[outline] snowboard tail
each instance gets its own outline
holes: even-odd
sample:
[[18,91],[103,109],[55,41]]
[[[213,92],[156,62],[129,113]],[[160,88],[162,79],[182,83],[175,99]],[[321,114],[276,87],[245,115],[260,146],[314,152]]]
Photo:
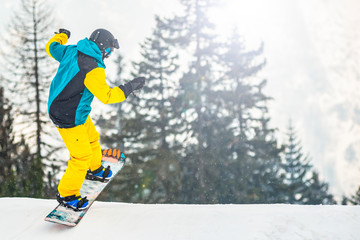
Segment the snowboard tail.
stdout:
[[[122,168],[125,164],[125,155],[121,152],[121,157],[118,159],[112,156],[107,156],[103,155],[102,163],[105,168],[109,166],[113,172],[113,176],[109,181],[104,181],[85,179],[80,191],[81,196],[86,196],[89,202],[89,206],[84,210],[74,210],[66,207],[60,204],[51,212],[45,217],[45,221],[57,223],[68,226],[76,226],[80,221],[89,209],[93,203],[100,194]],[[105,150],[104,153],[108,151]]]

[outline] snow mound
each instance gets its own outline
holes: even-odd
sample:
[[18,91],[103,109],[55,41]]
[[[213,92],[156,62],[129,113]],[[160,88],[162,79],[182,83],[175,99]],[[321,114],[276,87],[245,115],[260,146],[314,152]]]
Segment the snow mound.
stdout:
[[206,240],[217,239],[266,240],[270,239],[279,240],[301,240],[306,239],[323,240],[353,240],[360,239],[360,206],[322,206],[278,205],[209,205],[139,204],[95,202],[77,227],[68,227],[44,221],[44,217],[57,205],[56,200],[50,200],[23,198],[0,198],[0,219],[1,239],[7,240],[18,239],[54,240],[75,239],[112,239],[139,240],[143,239],[150,240],[178,240]]

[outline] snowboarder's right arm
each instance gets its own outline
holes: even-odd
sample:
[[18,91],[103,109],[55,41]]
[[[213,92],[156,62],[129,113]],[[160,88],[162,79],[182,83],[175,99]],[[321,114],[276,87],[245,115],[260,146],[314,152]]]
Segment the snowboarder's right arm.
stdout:
[[50,57],[52,57],[56,60],[60,62],[61,61],[65,51],[66,47],[66,46],[63,45],[66,44],[70,35],[70,31],[69,31],[65,29],[60,29],[58,34],[57,32],[54,37],[52,37],[46,45],[46,51]]

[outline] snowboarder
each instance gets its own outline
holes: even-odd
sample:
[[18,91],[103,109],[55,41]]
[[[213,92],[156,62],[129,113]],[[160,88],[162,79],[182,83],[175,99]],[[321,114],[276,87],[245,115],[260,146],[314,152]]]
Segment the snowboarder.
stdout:
[[57,199],[59,203],[67,207],[77,210],[82,210],[88,207],[88,200],[84,197],[80,196],[80,189],[85,178],[96,180],[109,180],[113,175],[110,168],[104,168],[101,161],[102,155],[99,139],[99,134],[89,116],[91,110],[90,106],[94,96],[98,98],[102,103],[107,104],[122,102],[135,90],[141,89],[145,83],[145,77],[140,77],[136,78],[126,84],[111,88],[107,85],[106,80],[104,59],[109,57],[114,50],[119,48],[118,42],[110,32],[104,29],[98,29],[93,32],[90,37],[79,41],[76,45],[65,45],[70,37],[70,31],[65,29],[59,29],[59,33],[55,33],[55,36],[50,39],[46,46],[46,50],[49,55],[60,63],[58,70],[51,84],[50,89],[48,103],[48,110],[50,118],[57,128],[70,154],[70,159],[66,170],[58,185]]

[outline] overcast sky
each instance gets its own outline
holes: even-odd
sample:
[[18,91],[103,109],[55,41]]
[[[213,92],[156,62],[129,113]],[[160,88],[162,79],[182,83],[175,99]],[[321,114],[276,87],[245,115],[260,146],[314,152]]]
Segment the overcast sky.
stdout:
[[[309,154],[313,164],[323,178],[330,183],[331,189],[337,196],[344,194],[354,194],[360,183],[360,30],[360,1],[354,0],[242,0],[228,0],[226,5],[211,12],[211,18],[217,26],[217,32],[225,36],[236,26],[247,41],[250,48],[263,40],[265,44],[264,56],[267,60],[267,66],[260,76],[268,79],[267,94],[275,99],[270,104],[272,126],[279,129],[278,136],[281,141],[285,140],[286,128],[291,117],[305,152]],[[121,52],[127,61],[133,60],[139,57],[139,43],[149,36],[154,26],[154,14],[164,16],[177,12],[180,5],[177,0],[106,0],[102,1],[88,0],[64,0],[60,1],[48,0],[49,4],[54,6],[54,13],[59,22],[59,27],[70,29],[72,35],[69,43],[73,44],[87,36],[96,28],[107,28],[118,38]],[[21,0],[0,0],[1,6],[0,11],[2,32],[9,21],[13,8],[18,6]]]

